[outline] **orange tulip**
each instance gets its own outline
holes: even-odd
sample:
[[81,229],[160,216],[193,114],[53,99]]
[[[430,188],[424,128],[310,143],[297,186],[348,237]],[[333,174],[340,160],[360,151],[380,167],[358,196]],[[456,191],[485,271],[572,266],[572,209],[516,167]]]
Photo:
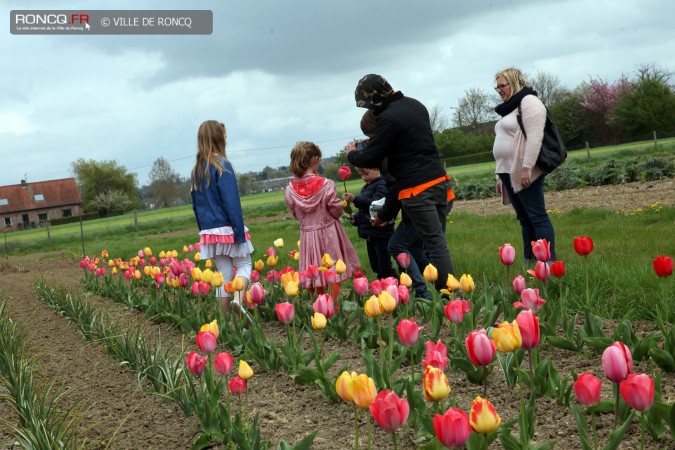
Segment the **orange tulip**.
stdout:
[[348,392],[356,406],[361,409],[367,409],[377,396],[377,390],[373,379],[364,374],[361,374],[352,378],[352,382],[347,385]]
[[343,371],[336,381],[336,391],[339,397],[344,401],[349,402],[353,402],[352,397],[348,388],[351,383],[357,376],[356,372],[353,372]]

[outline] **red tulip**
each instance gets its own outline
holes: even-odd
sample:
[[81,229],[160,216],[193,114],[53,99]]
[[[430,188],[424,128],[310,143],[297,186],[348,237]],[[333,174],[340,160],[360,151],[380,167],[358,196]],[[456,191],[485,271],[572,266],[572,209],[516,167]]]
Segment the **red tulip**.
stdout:
[[373,295],[378,296],[380,295],[384,288],[380,280],[374,280],[370,285],[370,290]]
[[258,281],[252,284],[250,291],[250,298],[253,303],[257,305],[262,304],[264,300],[265,296],[265,292],[263,287]]
[[433,424],[436,437],[446,448],[463,448],[468,439],[471,432],[471,427],[469,423],[469,417],[467,413],[460,409],[456,408],[450,408],[442,415],[438,414],[434,415]]
[[638,411],[644,412],[648,410],[652,407],[654,400],[654,380],[645,374],[630,374],[625,380],[621,381],[619,388],[621,395],[630,407]]
[[404,285],[400,285],[397,287],[398,291],[398,296],[400,303],[404,304],[404,305],[408,303],[410,297],[410,293],[407,287],[403,286]]
[[586,407],[591,407],[599,404],[601,398],[600,393],[602,381],[594,375],[588,372],[580,375],[579,376],[574,384],[574,390],[578,401]]
[[332,269],[328,269],[328,270],[322,272],[323,274],[324,279],[327,284],[335,284],[337,280],[337,276],[336,272]]
[[338,170],[338,176],[343,182],[351,177],[351,171],[349,166],[345,165],[342,165]]
[[534,270],[529,270],[527,271],[529,274],[542,281],[546,281],[549,277],[550,273],[550,268],[547,262],[537,261],[536,265]]
[[522,343],[522,347],[526,349],[536,348],[540,342],[540,332],[539,319],[533,311],[529,310],[524,310],[519,313],[516,319],[521,335]]
[[357,294],[362,296],[363,295],[367,294],[369,288],[369,284],[367,278],[364,277],[354,278],[353,284],[354,290]]
[[388,277],[380,280],[380,281],[382,285],[383,289],[386,289],[390,286],[398,286],[398,279],[395,277]]
[[400,321],[396,328],[398,333],[399,338],[403,346],[407,347],[411,347],[415,345],[419,337],[419,333],[420,327],[415,323],[414,319],[404,319]]
[[586,256],[593,251],[593,243],[592,239],[588,236],[584,236],[580,237],[574,237],[574,249],[576,253],[582,256]]
[[657,256],[653,261],[653,265],[654,271],[658,277],[666,277],[672,275],[674,266],[674,263],[673,259],[667,256]]
[[254,270],[251,271],[250,280],[251,283],[256,283],[260,281],[260,272],[254,269]]
[[538,261],[545,262],[549,261],[551,259],[550,248],[550,243],[545,239],[539,239],[539,240],[531,242],[532,250],[534,254]]
[[369,407],[371,414],[380,427],[389,432],[394,432],[406,422],[409,414],[409,406],[408,401],[404,398],[400,398],[391,390],[385,390],[378,393],[374,400]]
[[499,252],[500,260],[503,265],[513,265],[515,258],[515,249],[508,242],[499,248]]
[[275,305],[275,310],[279,321],[285,324],[289,324],[293,321],[294,315],[294,305],[288,302],[282,302],[284,303],[279,303]]
[[313,310],[322,314],[328,319],[334,316],[335,310],[334,302],[331,296],[327,294],[323,294],[318,296],[317,300],[313,304]]
[[232,371],[233,367],[233,359],[232,355],[226,352],[223,352],[216,355],[214,359],[214,368],[217,374],[222,375],[227,375]]
[[425,343],[426,350],[426,354],[425,358],[422,362],[423,367],[432,366],[440,369],[445,370],[448,361],[447,352],[447,348],[440,339],[434,344],[433,342],[429,341]]
[[632,373],[632,355],[630,349],[621,342],[616,340],[615,342],[604,350],[602,357],[602,365],[606,375],[612,382],[619,382],[624,380],[628,375]]
[[396,257],[396,259],[398,263],[403,269],[407,269],[409,267],[410,263],[410,258],[411,258],[410,254],[406,252],[401,252],[403,253],[399,253]]
[[214,351],[216,347],[216,338],[214,334],[209,331],[202,331],[204,332],[199,332],[196,336],[195,340],[196,344],[200,351],[208,354]]
[[309,265],[306,270],[307,274],[307,276],[314,280],[318,279],[320,272],[318,269],[318,266],[314,265]]
[[188,354],[186,361],[186,364],[189,370],[196,376],[200,376],[204,372],[206,363],[208,357],[199,355],[197,352],[193,351]]
[[445,314],[449,321],[456,324],[463,322],[464,315],[470,311],[470,302],[463,300],[457,299],[449,302],[444,308]]
[[477,366],[488,366],[492,361],[496,352],[496,348],[493,340],[488,337],[486,330],[483,329],[470,332],[465,341],[465,346],[469,357],[473,364]]
[[519,275],[514,278],[513,283],[513,288],[516,293],[521,294],[521,293],[526,287],[526,282],[523,276]]
[[246,389],[246,380],[245,380],[238,376],[234,376],[228,383],[228,386],[232,395],[238,396],[244,393]]
[[547,301],[539,297],[539,289],[533,289],[529,288],[523,290],[520,294],[522,302],[514,302],[513,306],[516,308],[525,308],[534,311],[536,314]]
[[566,270],[565,265],[563,261],[556,261],[551,264],[550,269],[550,273],[555,277],[562,277],[566,274]]

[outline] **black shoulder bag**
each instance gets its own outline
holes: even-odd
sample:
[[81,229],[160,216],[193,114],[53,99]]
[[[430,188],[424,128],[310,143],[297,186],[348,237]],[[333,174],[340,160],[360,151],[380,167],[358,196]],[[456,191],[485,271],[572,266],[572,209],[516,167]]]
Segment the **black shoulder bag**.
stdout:
[[[536,163],[544,173],[550,173],[565,161],[567,156],[567,152],[565,146],[556,126],[553,121],[547,108],[546,113],[546,121],[544,129],[542,144]],[[526,140],[527,138],[521,117],[522,111],[519,103],[518,109],[517,121]]]

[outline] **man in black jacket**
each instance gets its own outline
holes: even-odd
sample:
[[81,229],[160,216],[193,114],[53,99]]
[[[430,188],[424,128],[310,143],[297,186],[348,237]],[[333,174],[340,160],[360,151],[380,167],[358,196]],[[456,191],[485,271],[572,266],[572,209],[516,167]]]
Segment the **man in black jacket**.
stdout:
[[369,74],[363,77],[358,83],[355,94],[357,106],[373,110],[377,117],[375,133],[362,150],[356,151],[353,142],[345,149],[349,162],[358,167],[378,167],[386,157],[389,172],[396,180],[388,195],[384,206],[374,221],[375,226],[391,221],[398,212],[398,201],[409,217],[423,240],[431,261],[438,271],[438,279],[435,284],[437,289],[444,288],[448,274],[454,274],[454,269],[445,237],[445,233],[449,180],[434,141],[427,109],[418,101],[392,89],[390,84],[380,75]]

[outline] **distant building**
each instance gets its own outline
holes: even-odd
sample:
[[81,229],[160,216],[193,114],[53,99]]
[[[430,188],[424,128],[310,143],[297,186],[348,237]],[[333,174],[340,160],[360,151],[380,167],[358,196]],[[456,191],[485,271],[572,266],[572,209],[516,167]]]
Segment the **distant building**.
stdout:
[[284,189],[294,177],[284,177],[282,178],[278,178],[266,180],[261,180],[261,188],[262,192],[269,192],[277,190]]
[[80,216],[83,211],[80,194],[74,178],[63,179],[28,183],[25,179],[20,184],[4,186],[0,186],[0,224],[6,229],[19,230],[38,226],[42,223],[58,218],[76,216]]

